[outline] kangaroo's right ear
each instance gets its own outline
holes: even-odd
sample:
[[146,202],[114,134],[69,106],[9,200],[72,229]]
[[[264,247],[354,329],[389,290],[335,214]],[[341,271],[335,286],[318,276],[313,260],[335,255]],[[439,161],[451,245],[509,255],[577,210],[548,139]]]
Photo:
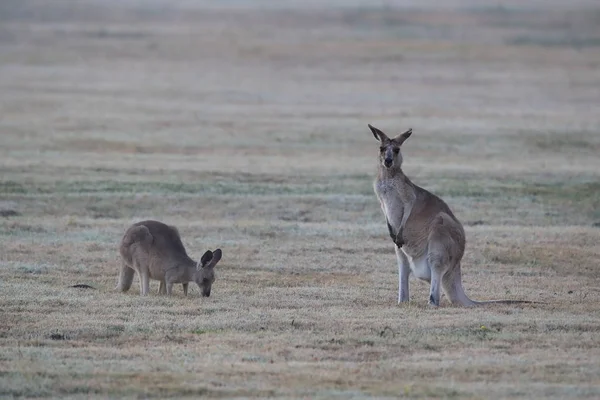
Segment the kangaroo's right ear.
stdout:
[[379,141],[382,142],[389,139],[387,135],[380,130],[369,124],[368,125],[368,126],[372,132],[374,137]]
[[204,254],[201,258],[200,262],[200,266],[203,267],[213,258],[213,252],[209,250],[204,253]]

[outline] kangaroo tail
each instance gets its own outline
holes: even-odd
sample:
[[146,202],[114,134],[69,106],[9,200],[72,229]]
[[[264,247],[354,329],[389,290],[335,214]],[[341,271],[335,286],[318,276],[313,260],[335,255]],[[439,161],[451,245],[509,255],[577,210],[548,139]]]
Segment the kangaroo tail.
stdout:
[[442,287],[447,296],[452,304],[458,304],[467,307],[471,307],[479,305],[479,303],[470,299],[466,294],[462,285],[462,280],[460,264],[458,264],[445,274],[442,279]]
[[546,304],[543,302],[532,301],[522,300],[515,300],[501,299],[499,300],[475,301],[476,305],[497,304],[526,304],[524,303],[533,304]]
[[542,303],[540,302],[521,300],[503,300],[476,301],[469,298],[466,294],[462,285],[462,281],[460,265],[459,263],[454,269],[446,273],[442,279],[442,286],[451,303],[468,307],[479,306],[489,304],[522,304],[527,303],[531,304],[536,303]]

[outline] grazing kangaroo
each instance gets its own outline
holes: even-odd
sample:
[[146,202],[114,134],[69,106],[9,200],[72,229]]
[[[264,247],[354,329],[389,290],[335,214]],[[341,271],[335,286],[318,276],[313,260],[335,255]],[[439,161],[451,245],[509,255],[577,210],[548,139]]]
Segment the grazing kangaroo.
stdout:
[[409,301],[409,288],[408,279],[411,271],[417,278],[430,282],[429,305],[440,306],[440,284],[452,304],[471,306],[493,303],[530,303],[529,301],[509,300],[497,300],[482,302],[472,300],[466,295],[461,282],[461,261],[465,248],[465,233],[462,225],[442,199],[411,182],[402,170],[403,157],[400,151],[401,145],[412,135],[412,128],[391,139],[379,129],[368,125],[374,136],[380,143],[380,161],[377,177],[374,182],[374,189],[386,218],[389,234],[394,242],[399,271],[399,290],[398,303]]
[[122,261],[119,276],[119,281],[116,289],[125,292],[131,287],[134,273],[138,271],[140,282],[140,295],[147,295],[149,290],[149,279],[160,280],[159,294],[171,295],[173,284],[182,282],[185,296],[187,295],[188,281],[196,282],[205,298],[210,296],[212,285],[215,279],[214,268],[222,256],[222,251],[218,249],[214,251],[206,251],[198,263],[192,260],[187,254],[176,228],[157,221],[148,220],[136,223],[127,229],[121,241],[120,250]]

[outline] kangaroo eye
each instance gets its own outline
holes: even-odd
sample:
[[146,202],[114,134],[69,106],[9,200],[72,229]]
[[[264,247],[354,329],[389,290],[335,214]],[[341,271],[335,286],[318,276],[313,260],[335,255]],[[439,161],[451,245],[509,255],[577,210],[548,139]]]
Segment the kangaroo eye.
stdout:
[[395,153],[393,154],[398,154],[399,152],[399,148],[394,148],[393,152]]
[[385,151],[385,147],[380,147],[380,152],[384,152]]

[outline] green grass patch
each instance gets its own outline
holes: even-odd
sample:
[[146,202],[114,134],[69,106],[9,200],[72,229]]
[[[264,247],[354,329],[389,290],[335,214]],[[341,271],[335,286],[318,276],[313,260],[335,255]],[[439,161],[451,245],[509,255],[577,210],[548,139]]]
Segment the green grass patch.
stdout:
[[81,181],[31,182],[20,184],[10,181],[0,182],[0,195],[13,195],[17,194],[38,195],[59,194],[70,195],[93,194],[100,195],[144,193],[155,194],[176,194],[221,195],[254,196],[269,195],[304,195],[327,194],[372,194],[371,178],[363,177],[332,178],[328,180],[319,177],[314,180],[302,180],[299,184],[292,180],[288,182],[257,182],[235,181],[220,181],[191,183],[179,182],[167,182],[111,181],[107,180],[97,181]]
[[8,180],[10,181],[0,181],[0,194],[25,194],[28,192],[26,186],[20,183],[13,181]]
[[541,36],[527,35],[520,35],[508,40],[507,44],[521,46],[561,47],[580,48],[600,47],[600,37],[585,37],[565,35],[561,36],[545,35]]
[[516,180],[503,180],[493,179],[485,180],[464,178],[460,180],[445,180],[436,182],[433,192],[444,199],[453,197],[459,199],[469,198],[480,202],[509,203],[520,199],[525,200],[534,206],[537,202],[538,207],[549,206],[556,212],[570,212],[582,215],[592,219],[600,218],[600,181],[577,181],[535,182]]

